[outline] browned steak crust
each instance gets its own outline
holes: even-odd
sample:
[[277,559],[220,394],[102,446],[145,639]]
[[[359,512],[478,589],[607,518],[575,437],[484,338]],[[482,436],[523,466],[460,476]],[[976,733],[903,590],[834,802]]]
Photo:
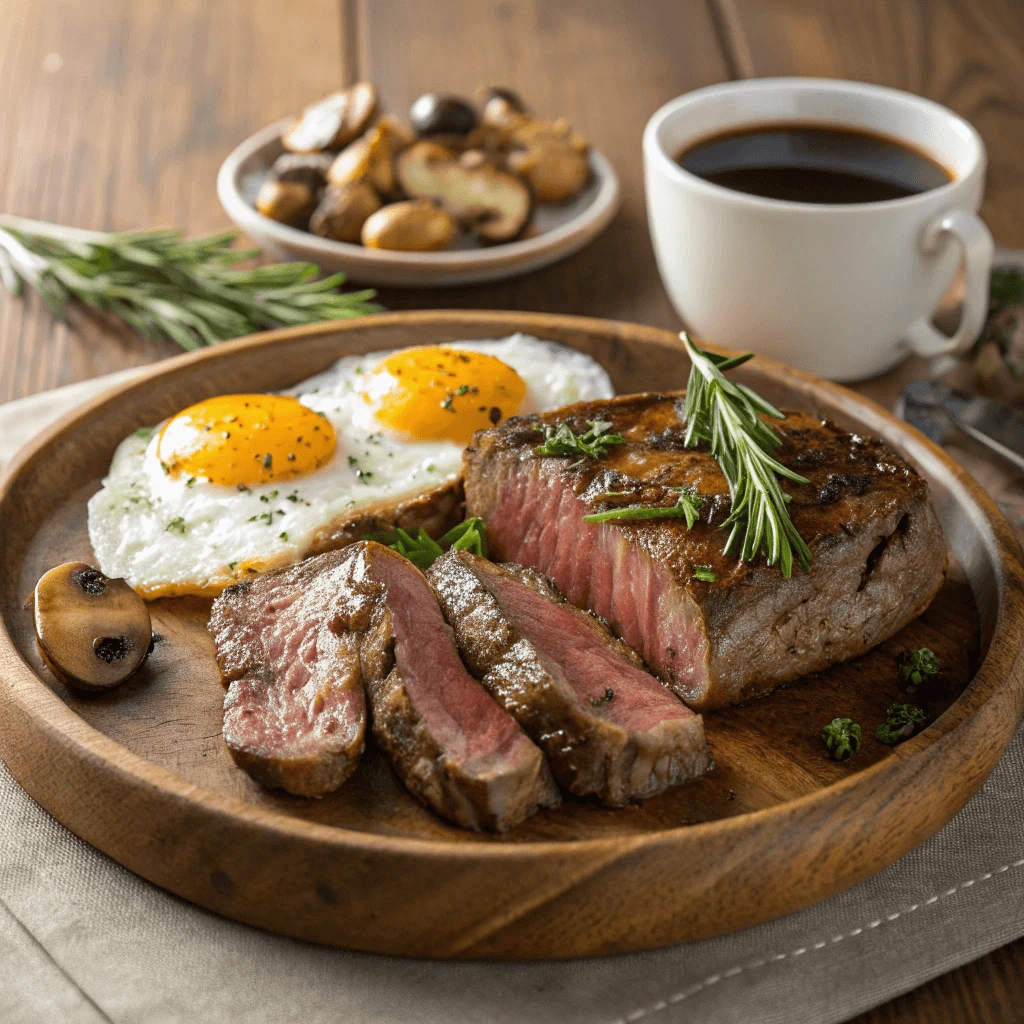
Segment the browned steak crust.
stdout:
[[[807,484],[784,483],[794,524],[813,551],[812,569],[786,578],[760,558],[750,564],[722,554],[726,534],[717,529],[729,512],[728,487],[717,465],[706,451],[685,449],[680,418],[681,393],[636,395],[580,404],[542,416],[515,418],[475,436],[463,459],[467,514],[485,518],[495,556],[540,568],[576,604],[599,613],[693,707],[705,710],[766,693],[781,683],[865,652],[923,612],[941,585],[945,566],[945,544],[922,477],[880,440],[851,434],[817,417],[795,411],[775,426],[784,442],[775,457],[810,480]],[[627,440],[600,460],[537,456],[538,424],[566,420],[579,433],[595,418],[607,419]],[[702,520],[689,531],[681,518],[586,525],[581,516],[613,507],[613,503],[674,504],[678,486],[693,487],[707,499]],[[717,577],[712,584],[693,578],[696,567],[708,566]]]
[[474,674],[544,750],[561,785],[575,795],[594,795],[608,806],[617,807],[629,801],[649,797],[705,772],[711,765],[701,721],[664,686],[645,671],[638,657],[595,617],[565,602],[540,573],[514,565],[499,565],[465,551],[451,551],[437,560],[428,572],[463,657]]

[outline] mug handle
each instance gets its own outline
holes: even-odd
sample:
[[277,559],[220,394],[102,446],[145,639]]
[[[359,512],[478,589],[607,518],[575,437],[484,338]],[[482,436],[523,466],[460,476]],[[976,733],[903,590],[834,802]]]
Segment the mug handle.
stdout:
[[966,284],[960,324],[953,336],[947,336],[936,329],[927,316],[915,321],[907,330],[906,338],[912,350],[921,356],[930,357],[947,354],[958,354],[967,350],[980,334],[988,312],[989,283],[994,252],[994,242],[991,234],[981,219],[974,214],[963,210],[953,210],[938,216],[926,225],[920,237],[920,248],[926,254],[935,254],[950,235],[962,245],[964,259]]

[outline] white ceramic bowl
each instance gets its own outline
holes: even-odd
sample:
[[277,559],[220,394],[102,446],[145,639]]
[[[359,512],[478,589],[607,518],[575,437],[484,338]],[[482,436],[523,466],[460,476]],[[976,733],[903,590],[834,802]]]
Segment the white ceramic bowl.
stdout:
[[470,237],[461,235],[454,250],[425,253],[385,251],[326,239],[269,219],[254,209],[255,197],[274,160],[284,151],[279,138],[294,118],[286,118],[259,131],[238,146],[221,165],[217,181],[218,197],[231,220],[263,249],[279,260],[308,260],[329,271],[344,271],[352,280],[367,284],[406,287],[441,287],[481,282],[516,276],[560,260],[584,247],[609,224],[620,204],[620,186],[613,167],[603,155],[591,149],[592,181],[584,191],[565,204],[537,206],[533,217],[538,234],[527,239],[483,247]]

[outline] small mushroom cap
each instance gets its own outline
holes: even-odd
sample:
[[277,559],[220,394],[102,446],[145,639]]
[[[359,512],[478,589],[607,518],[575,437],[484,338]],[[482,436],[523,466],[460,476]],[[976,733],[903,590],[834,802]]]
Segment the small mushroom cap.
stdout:
[[303,184],[315,194],[325,187],[327,172],[333,160],[333,156],[328,153],[318,152],[305,154],[285,153],[276,159],[271,169],[271,176],[273,180]]
[[399,182],[408,195],[438,201],[460,223],[473,230],[484,240],[495,242],[506,241],[516,236],[523,228],[529,218],[531,203],[530,192],[518,178],[485,162],[466,167],[453,151],[429,141],[422,141],[407,150],[398,158],[397,167]]
[[294,225],[304,225],[315,207],[315,195],[305,184],[292,181],[265,181],[257,194],[256,208],[261,214],[279,222]]
[[370,248],[404,251],[438,251],[448,248],[457,231],[457,224],[446,211],[428,200],[420,199],[394,203],[383,207],[368,218],[362,228],[361,237],[363,244]]
[[320,101],[307,107],[296,121],[282,136],[282,145],[291,152],[306,153],[343,147],[360,135],[369,123],[376,109],[377,97],[375,86],[368,82],[359,82],[348,89],[331,94]]
[[362,227],[369,216],[381,208],[381,201],[375,190],[365,180],[344,186],[329,185],[324,192],[319,204],[310,219],[309,228],[313,234],[339,241],[356,243],[360,241]]
[[343,186],[366,180],[383,198],[391,197],[397,193],[394,162],[396,155],[413,140],[407,128],[394,118],[386,117],[345,148],[332,163],[326,176],[331,184]]
[[458,97],[428,93],[419,97],[410,108],[410,120],[416,132],[422,137],[438,135],[466,135],[477,126],[477,114],[473,107],[466,101]]
[[60,680],[70,687],[87,690],[106,690],[123,682],[142,664],[151,649],[152,633],[150,615],[144,600],[122,579],[110,579],[86,563],[72,561],[51,569],[40,578],[34,592],[34,614],[37,643],[45,663]]
[[535,199],[541,203],[554,203],[566,201],[579,193],[589,182],[591,173],[588,156],[589,145],[582,136],[572,131],[571,126],[564,118],[549,122],[535,118],[523,119],[509,131],[508,138],[512,151],[507,155],[506,166],[529,185]]

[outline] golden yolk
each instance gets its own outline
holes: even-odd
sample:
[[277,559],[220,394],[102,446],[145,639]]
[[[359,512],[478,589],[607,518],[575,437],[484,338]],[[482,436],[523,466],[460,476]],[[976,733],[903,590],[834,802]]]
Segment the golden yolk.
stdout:
[[376,404],[375,416],[385,426],[420,440],[447,439],[466,446],[475,431],[488,428],[518,411],[526,392],[526,384],[514,369],[493,356],[475,351],[441,347],[417,347],[399,351],[382,361],[369,376],[367,401]]
[[157,454],[166,472],[175,477],[203,478],[220,486],[257,485],[290,479],[317,470],[330,460],[336,448],[335,432],[329,421],[292,397],[256,394],[236,394],[219,396],[190,406],[169,420],[161,430],[157,444]]

